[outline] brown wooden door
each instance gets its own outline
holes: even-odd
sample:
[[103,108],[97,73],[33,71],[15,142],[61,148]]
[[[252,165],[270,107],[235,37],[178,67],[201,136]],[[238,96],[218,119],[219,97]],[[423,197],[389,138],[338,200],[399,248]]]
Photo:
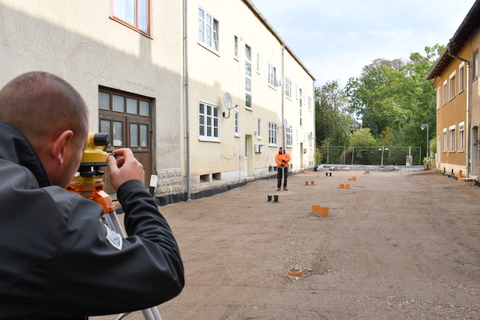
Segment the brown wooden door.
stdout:
[[[143,164],[145,172],[144,182],[147,187],[148,187],[153,168],[152,153],[152,121],[151,117],[152,111],[152,100],[147,98],[103,88],[99,92],[99,132],[109,133],[111,142],[107,150],[109,152],[115,149],[122,148],[131,148],[136,158]],[[110,185],[108,171],[105,176],[106,189],[107,193],[114,193],[115,191]]]

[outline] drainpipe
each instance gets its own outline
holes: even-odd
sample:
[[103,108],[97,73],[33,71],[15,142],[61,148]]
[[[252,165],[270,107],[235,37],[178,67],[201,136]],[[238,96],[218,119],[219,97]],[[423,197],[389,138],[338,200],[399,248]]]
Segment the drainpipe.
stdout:
[[189,98],[189,80],[188,57],[188,0],[184,0],[184,64],[184,71],[185,103],[185,137],[186,175],[186,186],[187,202],[191,197],[191,191],[190,182],[191,178],[190,165],[190,125]]
[[451,53],[451,42],[448,42],[447,48],[449,56],[455,59],[465,62],[467,65],[466,79],[467,77],[466,86],[466,124],[467,128],[466,145],[467,145],[466,152],[466,178],[469,178],[470,169],[471,147],[471,139],[470,116],[470,95],[471,87],[470,89],[471,84],[470,77],[470,61],[463,58],[457,56]]

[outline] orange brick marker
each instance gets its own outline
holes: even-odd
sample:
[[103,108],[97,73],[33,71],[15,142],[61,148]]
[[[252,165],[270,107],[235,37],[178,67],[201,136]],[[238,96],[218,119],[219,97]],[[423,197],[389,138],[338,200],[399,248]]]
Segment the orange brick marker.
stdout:
[[320,213],[321,217],[327,217],[329,213],[329,208],[327,207],[322,207],[321,208],[320,207],[321,211]]
[[327,207],[322,207],[319,205],[312,205],[312,213],[314,214],[318,214],[322,217],[324,217],[328,216],[329,212],[329,208]]

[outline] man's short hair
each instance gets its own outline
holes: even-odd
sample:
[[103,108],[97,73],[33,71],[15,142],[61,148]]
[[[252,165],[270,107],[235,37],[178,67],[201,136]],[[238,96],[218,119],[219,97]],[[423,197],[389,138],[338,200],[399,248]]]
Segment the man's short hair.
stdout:
[[85,102],[79,93],[68,83],[58,76],[45,72],[29,72],[16,77],[4,86],[0,91],[0,120],[8,123],[14,126],[27,136],[35,148],[41,147],[43,141],[56,134],[66,130],[73,130],[75,143],[84,145],[85,141],[78,141],[77,139],[85,140],[88,132],[88,110]]

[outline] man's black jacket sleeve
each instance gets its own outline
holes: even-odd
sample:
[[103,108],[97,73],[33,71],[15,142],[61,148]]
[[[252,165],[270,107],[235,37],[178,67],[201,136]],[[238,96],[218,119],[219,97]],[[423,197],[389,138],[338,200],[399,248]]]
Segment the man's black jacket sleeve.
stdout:
[[[168,223],[159,212],[155,201],[140,181],[133,180],[125,183],[119,188],[117,196],[125,212],[125,227],[128,234],[120,248],[116,247],[107,238],[108,231],[106,226],[98,221],[101,210],[98,205],[89,200],[76,196],[69,197],[68,201],[56,203],[57,215],[69,211],[63,206],[72,206],[73,213],[66,222],[65,232],[60,244],[57,257],[54,261],[46,304],[52,308],[47,312],[69,315],[90,315],[109,314],[146,309],[171,299],[180,293],[184,285],[184,272],[179,250]],[[52,199],[59,199],[54,193],[62,191],[53,188]]]

